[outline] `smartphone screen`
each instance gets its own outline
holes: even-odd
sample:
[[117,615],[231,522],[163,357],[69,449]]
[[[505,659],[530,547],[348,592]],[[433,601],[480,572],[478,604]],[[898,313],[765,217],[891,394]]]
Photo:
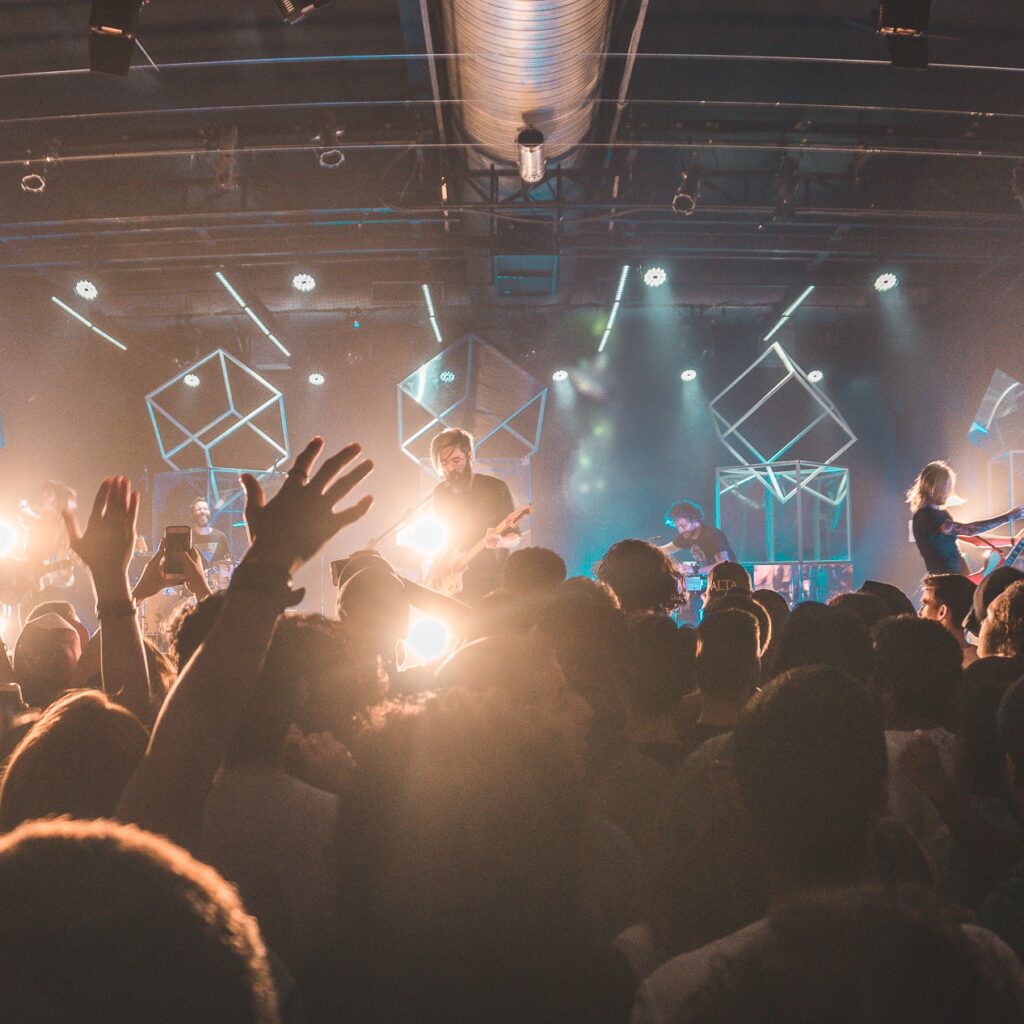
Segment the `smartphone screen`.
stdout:
[[166,575],[181,576],[185,575],[187,553],[192,546],[191,526],[168,526],[165,531],[164,538],[164,570]]

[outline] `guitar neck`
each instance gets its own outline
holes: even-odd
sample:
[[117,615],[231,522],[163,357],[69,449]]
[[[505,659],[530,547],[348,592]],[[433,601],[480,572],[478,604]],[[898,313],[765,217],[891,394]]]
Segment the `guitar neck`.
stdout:
[[1003,564],[1008,567],[1012,567],[1024,551],[1024,534],[1022,534],[1007,554]]

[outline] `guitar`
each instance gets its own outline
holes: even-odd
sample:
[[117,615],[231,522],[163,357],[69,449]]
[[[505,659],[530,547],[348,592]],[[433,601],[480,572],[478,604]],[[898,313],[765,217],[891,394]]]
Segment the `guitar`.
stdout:
[[[465,551],[452,550],[441,555],[433,562],[426,582],[427,586],[447,596],[453,596],[461,591],[464,572],[474,558],[486,548],[486,534],[474,545]],[[513,511],[500,522],[494,529],[501,534],[513,529],[527,516],[532,512],[532,506],[527,505]]]
[[[981,581],[996,568],[1005,566],[1011,568],[1024,552],[1024,530],[1015,541],[1013,545],[992,569],[982,569],[974,573],[969,574],[968,578],[976,585],[980,585]],[[957,538],[965,541],[968,538]]]
[[74,558],[69,558],[59,561],[43,563],[31,563],[11,558],[0,559],[0,604],[17,604],[41,590],[43,579],[53,574],[60,573],[73,568],[78,560]]

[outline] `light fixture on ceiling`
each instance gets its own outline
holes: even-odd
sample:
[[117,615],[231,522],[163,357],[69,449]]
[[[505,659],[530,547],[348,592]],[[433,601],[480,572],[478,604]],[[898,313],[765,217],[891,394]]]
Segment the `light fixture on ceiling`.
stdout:
[[322,372],[314,371],[309,374],[308,379],[309,384],[316,386],[321,386],[325,384],[326,378]]
[[136,29],[142,0],[93,0],[90,11],[88,45],[89,67],[91,71],[122,76],[128,75],[136,40]]
[[808,372],[807,377],[808,381],[813,384],[816,384],[822,381],[824,377],[824,373],[819,369],[814,369]]
[[314,10],[327,4],[330,0],[275,0],[276,5],[283,20],[290,24],[294,24],[301,20]]
[[301,292],[306,293],[313,291],[316,286],[316,280],[310,273],[296,273],[292,279],[292,284],[295,289]]
[[882,0],[877,9],[876,29],[885,39],[891,62],[894,67],[921,69],[928,67],[928,34],[931,0]]
[[455,372],[449,369],[443,369],[439,375],[439,382],[446,384],[450,384],[455,382],[456,376]]
[[875,290],[881,293],[886,292],[896,287],[899,282],[897,275],[891,272],[884,272],[876,277],[874,284]]
[[187,373],[183,379],[183,384],[188,387],[193,389],[199,387],[201,380],[197,374],[193,373]]
[[568,379],[569,375],[568,371],[564,369],[558,369],[553,372],[552,377],[552,381],[556,383],[564,382]]
[[680,375],[680,379],[684,382],[691,382],[697,379],[697,371],[693,369],[685,369]]
[[655,288],[659,287],[665,283],[667,279],[667,273],[663,267],[659,266],[653,266],[646,269],[643,274],[643,280],[645,285],[650,288]]
[[32,172],[24,175],[21,179],[20,184],[21,189],[26,192],[36,194],[44,192],[47,185],[46,178],[41,174]]
[[516,144],[518,152],[517,162],[520,176],[525,184],[537,184],[543,180],[546,168],[546,161],[544,151],[544,135],[540,130],[532,127],[527,127],[520,130],[516,137]]
[[671,204],[673,212],[681,216],[689,216],[696,210],[700,189],[700,168],[698,164],[681,172],[681,183],[674,194]]
[[82,279],[77,282],[74,288],[77,295],[83,299],[91,301],[97,298],[98,294],[97,286],[91,281],[87,279]]

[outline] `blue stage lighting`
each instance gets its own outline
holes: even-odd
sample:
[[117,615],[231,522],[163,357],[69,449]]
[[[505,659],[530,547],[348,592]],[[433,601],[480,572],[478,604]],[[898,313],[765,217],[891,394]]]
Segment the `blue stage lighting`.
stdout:
[[899,282],[896,274],[890,272],[886,272],[879,275],[874,282],[874,287],[877,292],[885,292],[890,290],[897,286]]
[[569,375],[568,371],[564,369],[558,369],[552,373],[552,381],[557,383],[562,382],[568,379]]
[[446,369],[440,372],[439,377],[440,382],[447,384],[455,383],[456,375],[452,370]]
[[655,288],[664,284],[667,279],[667,274],[664,268],[656,265],[645,270],[643,276],[644,284],[650,288]]
[[681,380],[685,382],[691,382],[697,379],[697,371],[693,369],[685,369],[680,376]]
[[824,373],[819,369],[813,369],[807,375],[808,381],[815,384],[821,382],[824,377]]

